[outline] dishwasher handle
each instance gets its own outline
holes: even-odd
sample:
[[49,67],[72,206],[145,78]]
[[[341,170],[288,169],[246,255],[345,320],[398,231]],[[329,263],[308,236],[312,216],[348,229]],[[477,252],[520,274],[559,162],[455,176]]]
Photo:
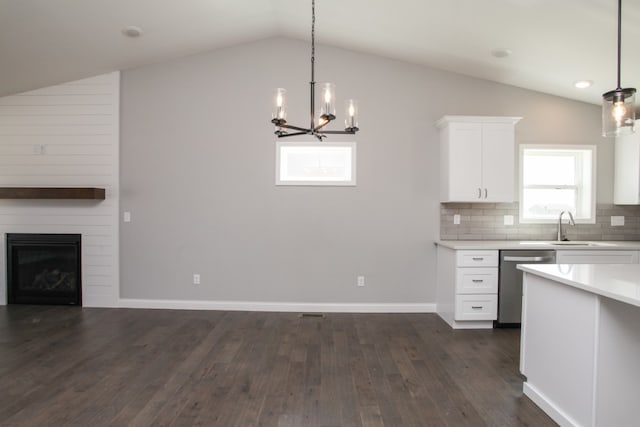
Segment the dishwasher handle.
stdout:
[[508,256],[504,256],[503,259],[504,261],[519,262],[548,262],[553,261],[553,257],[547,257],[541,256],[535,257],[526,257]]

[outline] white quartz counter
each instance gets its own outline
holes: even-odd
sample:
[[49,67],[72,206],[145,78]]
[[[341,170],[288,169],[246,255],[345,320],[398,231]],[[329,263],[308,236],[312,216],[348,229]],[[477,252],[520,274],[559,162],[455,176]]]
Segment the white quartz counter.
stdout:
[[456,250],[485,250],[542,249],[569,250],[640,250],[640,241],[594,241],[582,242],[573,241],[565,242],[543,241],[520,241],[514,240],[508,241],[474,240],[470,241],[454,240],[441,240],[434,242],[438,245]]
[[629,304],[640,307],[640,265],[635,264],[528,264],[517,266],[521,270],[583,290]]
[[520,360],[520,369],[526,380],[523,384],[523,392],[560,425],[582,427],[638,426],[638,385],[640,381],[640,309],[640,264],[582,264],[534,265],[530,264],[518,266],[523,272],[523,305]]

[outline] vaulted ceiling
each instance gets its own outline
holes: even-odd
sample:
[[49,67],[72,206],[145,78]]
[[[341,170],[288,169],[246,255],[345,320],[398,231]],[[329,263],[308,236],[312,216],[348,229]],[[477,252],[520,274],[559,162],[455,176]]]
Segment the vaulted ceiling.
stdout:
[[[316,0],[316,43],[375,54],[587,102],[600,103],[601,94],[616,87],[617,0]],[[0,0],[0,96],[117,70],[121,70],[231,45],[277,36],[310,40],[311,0]],[[640,0],[626,0],[623,4],[622,86],[640,88]],[[143,32],[142,37],[130,38],[122,35],[122,29],[130,25],[139,26]],[[572,84],[582,79],[594,81],[592,87],[580,90]],[[501,58],[492,55],[493,49],[509,49],[512,55]]]

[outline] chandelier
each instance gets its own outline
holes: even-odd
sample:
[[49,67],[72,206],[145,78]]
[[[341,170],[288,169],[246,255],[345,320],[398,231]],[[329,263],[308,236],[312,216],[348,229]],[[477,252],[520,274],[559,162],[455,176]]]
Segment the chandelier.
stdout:
[[286,118],[286,90],[282,88],[277,88],[274,101],[274,108],[271,121],[276,127],[275,134],[280,138],[301,135],[311,135],[321,141],[329,134],[355,134],[358,130],[358,105],[356,100],[350,99],[346,101],[346,108],[345,127],[344,131],[333,131],[324,129],[330,122],[336,119],[335,90],[335,85],[331,83],[322,84],[322,95],[319,119],[316,124],[315,109],[315,37],[315,0],[312,0],[311,54],[310,108],[310,124],[308,128],[299,127],[288,124]]
[[633,133],[635,129],[635,88],[621,88],[620,80],[621,72],[621,6],[622,0],[618,0],[618,27],[617,74],[617,88],[603,94],[602,114],[603,124],[603,136],[608,137],[614,137]]

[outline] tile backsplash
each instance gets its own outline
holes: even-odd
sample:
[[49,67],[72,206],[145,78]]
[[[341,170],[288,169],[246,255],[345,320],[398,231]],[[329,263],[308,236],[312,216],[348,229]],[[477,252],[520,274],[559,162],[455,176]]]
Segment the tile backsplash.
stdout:
[[[549,224],[520,224],[518,219],[519,215],[518,202],[514,203],[444,203],[440,205],[440,239],[445,240],[555,240],[557,236],[557,223]],[[612,241],[631,240],[640,241],[640,205],[624,206],[608,204],[598,204],[596,211],[596,224],[578,224],[574,226],[568,225],[566,215],[563,220],[567,238],[571,240],[605,240]],[[624,226],[611,226],[611,216],[624,217]],[[513,225],[504,225],[504,215],[513,215]],[[455,214],[460,215],[460,224],[454,224],[454,218]]]

